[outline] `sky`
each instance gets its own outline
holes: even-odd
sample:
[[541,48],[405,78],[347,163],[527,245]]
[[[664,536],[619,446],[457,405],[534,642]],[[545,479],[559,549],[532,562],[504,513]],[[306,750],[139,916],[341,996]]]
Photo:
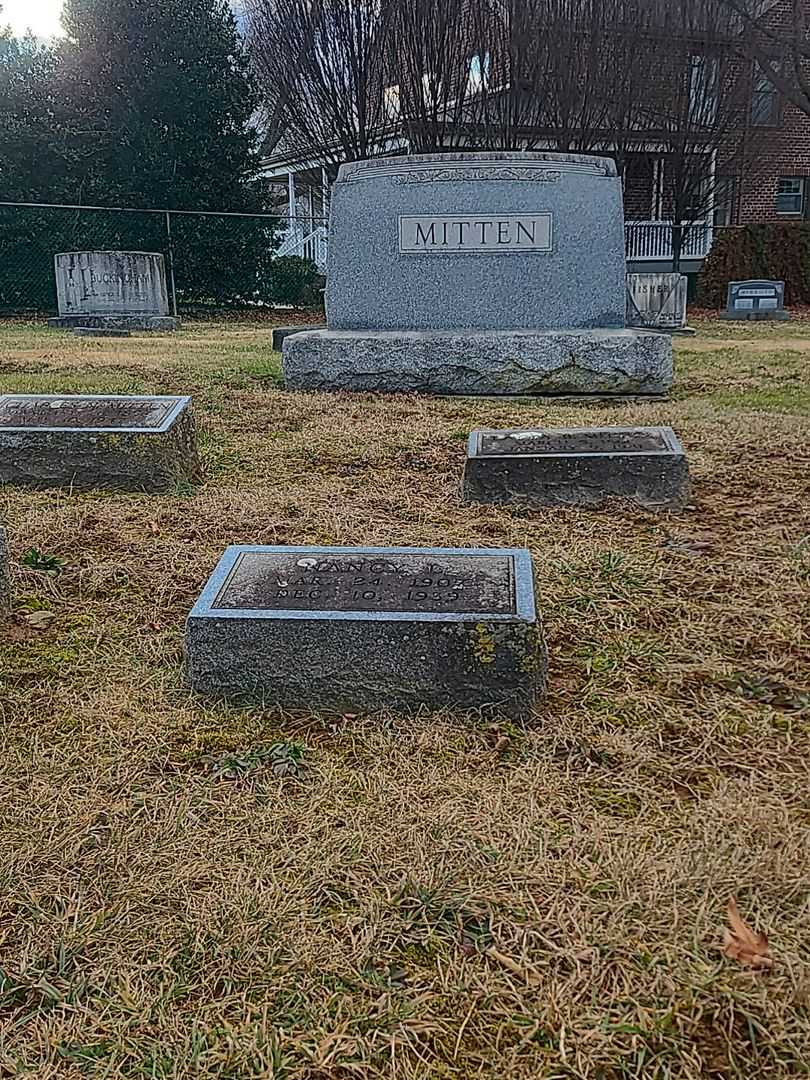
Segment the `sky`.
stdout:
[[[0,0],[0,27],[10,24],[15,34],[20,35],[30,28],[36,36],[47,37],[61,33],[60,16],[63,0]],[[238,14],[242,6],[239,0],[231,0],[232,5]]]
[[0,0],[0,25],[10,25],[16,34],[21,34],[30,28],[37,36],[46,37],[61,33],[60,20],[62,0]]

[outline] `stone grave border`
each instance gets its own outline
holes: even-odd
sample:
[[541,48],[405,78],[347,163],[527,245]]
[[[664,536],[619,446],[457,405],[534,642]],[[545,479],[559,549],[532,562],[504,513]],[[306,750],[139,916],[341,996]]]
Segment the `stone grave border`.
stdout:
[[167,433],[184,408],[192,406],[192,396],[107,394],[103,395],[81,394],[0,394],[0,407],[9,400],[22,397],[46,401],[63,400],[74,398],[98,401],[122,401],[175,402],[160,426],[91,426],[81,427],[77,426],[13,425],[0,425],[0,434],[11,432],[88,432],[134,434],[162,434]]
[[[187,618],[214,617],[221,619],[254,619],[263,621],[290,620],[369,621],[392,622],[467,623],[485,621],[524,623],[537,621],[531,556],[526,549],[519,548],[360,547],[289,545],[231,545],[225,551]],[[353,611],[325,610],[217,608],[212,606],[227,584],[241,557],[246,554],[329,555],[341,557],[355,555],[378,555],[390,557],[400,555],[446,558],[452,556],[475,557],[497,557],[511,559],[515,571],[512,580],[514,611],[510,613],[473,612]]]

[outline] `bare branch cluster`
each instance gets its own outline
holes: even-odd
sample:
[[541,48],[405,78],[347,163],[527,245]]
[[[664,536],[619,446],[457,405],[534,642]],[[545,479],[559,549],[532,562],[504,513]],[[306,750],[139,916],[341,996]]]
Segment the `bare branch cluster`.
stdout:
[[247,0],[251,53],[266,95],[271,123],[271,145],[297,159],[325,165],[407,149],[411,152],[492,149],[548,149],[564,152],[604,152],[614,156],[623,174],[630,157],[647,153],[666,163],[657,180],[664,213],[682,224],[701,219],[714,198],[716,177],[739,175],[756,137],[749,124],[752,71],[746,38],[746,19],[737,8],[749,0],[440,0]]

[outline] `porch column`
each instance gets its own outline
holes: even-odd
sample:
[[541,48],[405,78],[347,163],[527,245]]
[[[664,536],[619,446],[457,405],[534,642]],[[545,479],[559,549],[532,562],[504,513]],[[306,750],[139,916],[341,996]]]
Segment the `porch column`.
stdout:
[[296,206],[294,173],[291,170],[288,176],[288,207],[289,227],[293,228],[296,218]]
[[322,196],[322,215],[325,220],[328,218],[329,184],[328,175],[324,166],[321,169]]

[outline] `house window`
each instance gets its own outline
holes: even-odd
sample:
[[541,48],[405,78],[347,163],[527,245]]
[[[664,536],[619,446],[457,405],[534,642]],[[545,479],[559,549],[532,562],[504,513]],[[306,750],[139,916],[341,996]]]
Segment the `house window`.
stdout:
[[393,120],[399,119],[401,111],[400,94],[400,87],[397,83],[384,89],[383,94],[385,112],[388,119]]
[[718,176],[715,181],[714,190],[714,226],[719,227],[730,226],[734,220],[737,182],[735,177],[728,177]]
[[477,93],[488,88],[490,83],[491,61],[491,54],[487,51],[486,53],[473,55],[469,61],[468,76],[468,93]]
[[432,72],[427,72],[422,75],[422,86],[423,102],[427,105],[435,103],[440,94],[440,81],[436,74]]
[[767,74],[756,62],[754,68],[751,110],[751,121],[753,126],[776,126],[779,122],[779,95],[777,89],[770,80]]
[[799,216],[803,214],[805,206],[805,198],[807,182],[805,178],[784,178],[779,178],[776,200],[776,212],[781,215],[790,215]]
[[693,55],[690,59],[690,79],[689,120],[692,124],[708,127],[716,122],[718,109],[719,63],[716,57],[710,57],[703,55]]

